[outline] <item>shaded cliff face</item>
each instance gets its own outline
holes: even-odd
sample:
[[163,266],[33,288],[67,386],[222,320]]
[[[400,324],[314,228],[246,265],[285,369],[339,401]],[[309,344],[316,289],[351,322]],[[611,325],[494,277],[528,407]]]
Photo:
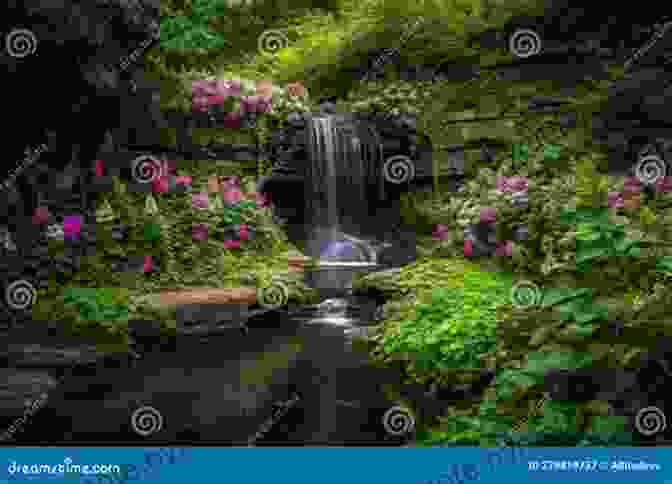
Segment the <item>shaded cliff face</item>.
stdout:
[[[80,168],[94,159],[106,131],[120,125],[119,100],[129,94],[130,84],[127,80],[141,64],[146,53],[158,38],[158,2],[154,0],[118,0],[75,3],[60,1],[46,3],[34,1],[8,2],[2,10],[2,24],[8,47],[0,59],[0,66],[6,93],[23,101],[8,104],[4,115],[11,121],[13,134],[5,146],[9,162],[2,166],[3,179],[21,165],[27,148],[35,149],[45,143],[50,148],[40,155],[39,162],[55,172],[60,172],[70,161]],[[34,196],[35,188],[23,177],[18,177],[16,183],[23,207],[21,212],[29,215],[36,203]]]

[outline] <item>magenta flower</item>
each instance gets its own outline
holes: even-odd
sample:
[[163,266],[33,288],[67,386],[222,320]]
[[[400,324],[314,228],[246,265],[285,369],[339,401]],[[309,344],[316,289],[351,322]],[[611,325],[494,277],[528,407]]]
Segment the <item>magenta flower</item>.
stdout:
[[95,161],[95,176],[100,177],[104,176],[104,161],[99,159]]
[[220,127],[231,129],[241,129],[243,125],[242,120],[242,116],[240,112],[230,112],[224,114],[219,123]]
[[447,239],[448,233],[448,226],[443,224],[437,224],[434,228],[432,235],[432,239],[442,241]]
[[166,176],[159,176],[154,178],[152,182],[152,192],[157,193],[165,193],[169,191],[169,178]]
[[144,256],[143,263],[143,271],[144,273],[148,273],[153,271],[152,256]]
[[496,221],[497,211],[495,207],[487,207],[485,208],[481,208],[480,213],[480,221],[484,223],[493,223]]
[[250,240],[252,236],[251,231],[249,226],[245,224],[241,224],[238,228],[239,237],[241,241],[243,241]]
[[244,113],[266,113],[270,111],[272,104],[272,98],[268,96],[254,95],[250,96],[243,96],[241,99],[241,111]]
[[243,196],[241,189],[236,188],[223,189],[222,194],[224,202],[228,204],[236,204],[242,200]]
[[622,192],[608,192],[608,207],[611,208],[616,208],[616,209],[624,207],[624,198]]
[[230,240],[226,240],[223,242],[225,249],[241,248],[241,242],[236,240],[234,240],[228,239]]
[[642,191],[642,185],[637,177],[633,177],[627,176],[629,177],[624,177],[624,186],[623,191],[630,193],[638,193]]
[[255,193],[257,208],[261,208],[270,207],[271,203],[269,195],[262,193]]
[[240,186],[240,179],[239,177],[234,175],[235,176],[225,176],[220,178],[220,183],[223,187],[228,188],[239,188]]
[[63,228],[65,236],[71,238],[77,237],[80,233],[81,229],[81,216],[77,215],[64,216],[64,221]]
[[469,239],[465,239],[464,242],[464,256],[467,257],[472,257],[474,254],[474,248],[473,243],[474,242]]
[[208,238],[208,226],[205,224],[192,224],[192,240],[203,241]]
[[656,180],[655,187],[656,192],[672,192],[672,176],[664,176],[660,177]]
[[34,224],[39,224],[37,225],[46,224],[48,221],[50,216],[49,211],[47,207],[36,207],[35,211],[32,219]]
[[496,188],[497,190],[503,192],[515,193],[518,192],[523,192],[528,190],[528,181],[527,177],[521,176],[515,176],[509,177],[499,176],[497,177]]
[[200,192],[192,194],[192,207],[198,209],[207,209],[209,205],[209,200],[207,192]]
[[513,245],[511,241],[502,241],[497,243],[497,248],[494,255],[504,257],[511,257],[513,252]]
[[188,187],[191,186],[192,182],[192,177],[190,176],[183,175],[181,176],[177,176],[175,177],[175,181],[177,185],[183,185]]

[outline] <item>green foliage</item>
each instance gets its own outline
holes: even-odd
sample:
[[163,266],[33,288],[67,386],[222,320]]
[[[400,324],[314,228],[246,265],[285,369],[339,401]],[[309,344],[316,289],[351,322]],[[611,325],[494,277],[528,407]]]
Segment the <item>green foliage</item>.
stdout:
[[498,306],[508,301],[511,280],[499,274],[487,273],[466,273],[464,287],[440,288],[433,290],[429,299],[416,305],[414,317],[401,322],[397,333],[384,338],[382,351],[389,354],[398,353],[411,353],[414,357],[414,362],[420,369],[479,367],[481,356],[494,348],[496,341],[496,313]]
[[[561,321],[575,321],[581,325],[585,325],[594,321],[608,318],[608,309],[605,305],[596,304],[592,302],[593,293],[592,289],[582,288],[583,289],[567,288],[553,288],[544,292],[542,300],[542,304],[547,307],[554,306],[558,309],[562,317]],[[589,326],[585,329],[592,329]]]
[[581,207],[575,210],[567,210],[561,216],[560,221],[567,224],[576,224],[576,257],[577,271],[590,271],[592,262],[606,257],[639,256],[641,252],[641,241],[626,239],[625,228],[621,225],[615,225],[609,221],[607,208]]

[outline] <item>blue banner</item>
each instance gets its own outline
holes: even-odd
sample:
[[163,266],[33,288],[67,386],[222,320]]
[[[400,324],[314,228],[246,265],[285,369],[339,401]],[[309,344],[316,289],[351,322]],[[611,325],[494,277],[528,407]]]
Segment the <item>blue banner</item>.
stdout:
[[627,482],[672,483],[672,448],[392,448],[139,448],[0,448],[3,459],[0,482],[51,482],[108,483],[147,482],[184,484],[193,483],[258,483],[325,484],[362,483],[409,484],[522,483],[542,480],[546,483],[585,482],[623,483]]

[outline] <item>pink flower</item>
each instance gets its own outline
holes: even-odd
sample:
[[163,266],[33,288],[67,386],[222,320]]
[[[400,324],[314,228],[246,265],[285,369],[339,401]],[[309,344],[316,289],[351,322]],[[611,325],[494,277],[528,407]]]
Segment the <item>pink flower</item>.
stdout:
[[664,176],[660,177],[656,180],[655,187],[656,192],[672,192],[672,176]]
[[176,165],[175,161],[171,160],[164,160],[164,167],[165,173],[166,175],[170,175],[174,174],[176,169]]
[[241,241],[243,241],[250,240],[251,236],[250,228],[246,224],[242,224],[238,226],[239,237]]
[[230,112],[224,114],[219,123],[220,127],[231,129],[240,129],[243,125],[242,120],[242,116],[240,112]]
[[200,241],[206,240],[208,236],[208,226],[205,224],[192,224],[192,239]]
[[464,242],[464,256],[467,257],[472,257],[474,253],[474,248],[473,243],[470,239],[465,239]]
[[484,223],[494,223],[496,220],[497,210],[493,207],[484,207],[486,208],[481,208],[480,213],[480,221]]
[[434,230],[432,234],[433,239],[442,241],[447,239],[448,231],[448,226],[443,224],[439,224],[435,225]]
[[239,188],[240,186],[240,179],[239,177],[234,175],[235,176],[226,176],[220,177],[219,182],[223,187],[228,188]]
[[207,209],[209,205],[209,200],[207,192],[200,192],[192,194],[192,207],[198,209]]
[[633,177],[627,176],[629,177],[624,177],[624,186],[623,191],[630,193],[638,193],[642,191],[642,187],[640,182],[637,177]]
[[98,178],[104,176],[104,161],[102,160],[95,160],[95,174]]
[[33,224],[44,224],[48,222],[50,216],[49,211],[47,207],[36,207],[33,217]]
[[623,193],[619,192],[608,192],[608,208],[624,208],[624,200]]
[[157,193],[165,193],[169,191],[169,178],[166,176],[159,176],[154,178],[152,182],[152,192]]
[[271,203],[270,198],[267,194],[261,193],[255,193],[257,208],[259,208],[270,207]]
[[63,230],[66,236],[74,237],[80,234],[81,228],[81,216],[77,215],[64,216]]
[[188,186],[186,187],[191,186],[192,182],[192,177],[190,176],[183,175],[181,176],[176,176],[175,178],[176,184],[181,185]]
[[225,203],[234,204],[238,203],[242,200],[243,196],[241,190],[237,188],[230,188],[222,190],[222,195]]
[[513,245],[511,241],[501,241],[503,242],[498,242],[497,247],[495,253],[496,256],[505,257],[511,257],[513,252]]
[[244,113],[266,113],[270,111],[272,103],[272,98],[268,96],[252,95],[254,96],[245,96],[241,98],[241,111]]
[[228,239],[230,240],[226,240],[223,242],[225,249],[241,248],[241,242],[236,240],[232,240]]
[[527,177],[521,176],[515,176],[509,177],[499,176],[497,177],[496,188],[497,190],[503,192],[508,192],[512,193],[519,192],[523,192],[528,190],[528,181]]
[[146,273],[152,272],[153,268],[152,260],[152,256],[144,256],[143,265],[143,272]]

